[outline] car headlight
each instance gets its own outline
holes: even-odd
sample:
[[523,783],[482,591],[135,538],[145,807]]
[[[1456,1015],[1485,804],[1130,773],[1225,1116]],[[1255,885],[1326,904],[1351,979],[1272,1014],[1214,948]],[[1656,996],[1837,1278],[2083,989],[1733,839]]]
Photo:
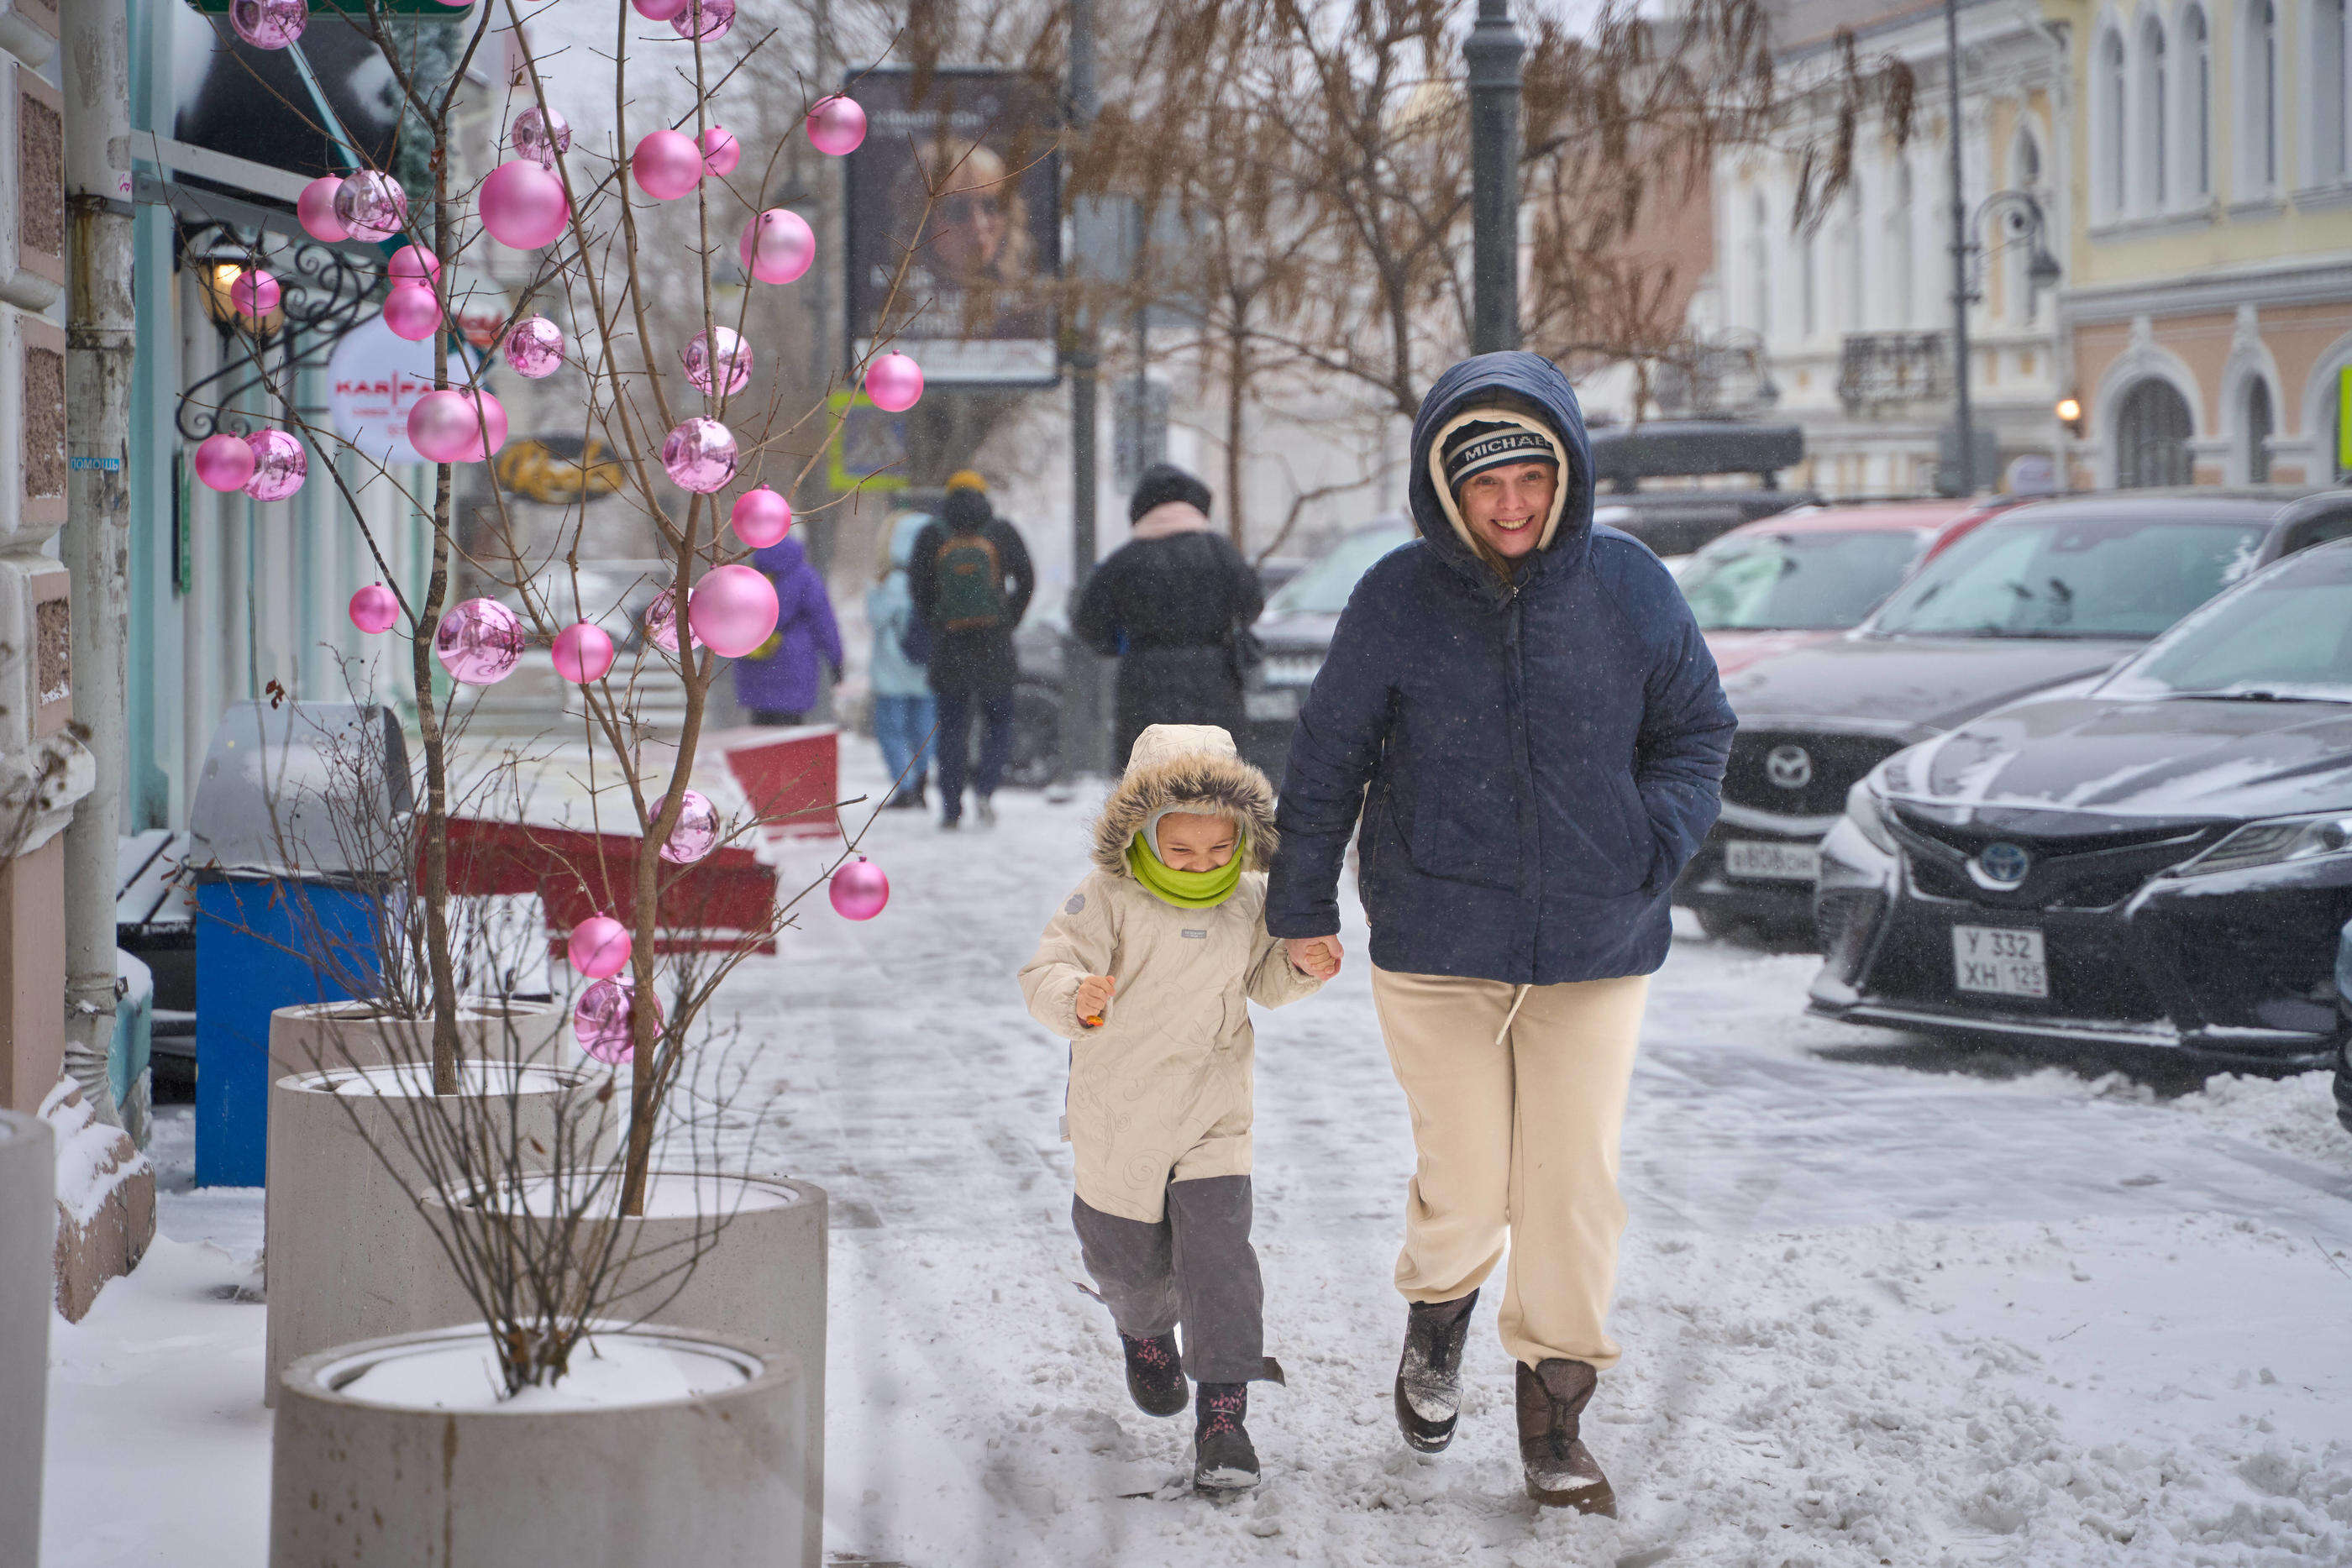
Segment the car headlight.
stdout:
[[2204,875],[2352,852],[2352,814],[2329,813],[2252,822],[2235,830],[2210,849],[2179,868],[2179,875]]
[[1850,788],[1846,800],[1846,816],[1871,843],[1885,853],[1897,853],[1897,845],[1887,820],[1885,799],[1873,785],[1873,779],[1867,776]]

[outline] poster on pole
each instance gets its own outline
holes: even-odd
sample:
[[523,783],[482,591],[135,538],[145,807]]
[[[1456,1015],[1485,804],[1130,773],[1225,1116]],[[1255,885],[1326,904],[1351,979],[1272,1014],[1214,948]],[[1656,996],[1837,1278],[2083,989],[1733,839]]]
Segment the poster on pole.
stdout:
[[867,113],[869,133],[846,161],[847,335],[855,366],[878,347],[914,357],[931,385],[1045,386],[1059,380],[1054,287],[1061,267],[1057,106],[1049,86],[1017,69],[940,67],[919,76],[910,68],[882,68],[855,76],[849,89]]
[[[430,339],[415,343],[402,339],[376,316],[352,329],[338,343],[328,364],[329,406],[334,429],[363,461],[383,465],[425,461],[407,440],[407,418],[412,408],[434,385],[434,346]],[[453,375],[463,373],[453,364]]]

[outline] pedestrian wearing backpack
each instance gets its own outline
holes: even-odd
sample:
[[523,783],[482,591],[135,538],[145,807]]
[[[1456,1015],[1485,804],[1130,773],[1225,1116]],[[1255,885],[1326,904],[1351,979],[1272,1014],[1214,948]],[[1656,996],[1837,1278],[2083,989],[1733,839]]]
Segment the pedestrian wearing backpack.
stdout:
[[1130,498],[1132,538],[1093,571],[1074,614],[1074,632],[1100,654],[1118,658],[1115,756],[1127,757],[1142,730],[1154,724],[1212,725],[1237,736],[1244,731],[1244,680],[1246,653],[1255,647],[1248,632],[1264,605],[1258,575],[1230,541],[1210,527],[1211,491],[1200,479],[1175,465],[1160,463],[1147,467]]
[[984,724],[980,757],[969,780],[982,825],[994,826],[992,797],[1012,752],[1017,664],[1012,638],[1034,593],[1034,570],[1019,532],[992,511],[982,476],[967,470],[951,476],[940,519],[925,528],[914,547],[908,569],[916,617],[929,635],[928,664],[938,712],[938,759],[944,831],[960,827],[974,714]]

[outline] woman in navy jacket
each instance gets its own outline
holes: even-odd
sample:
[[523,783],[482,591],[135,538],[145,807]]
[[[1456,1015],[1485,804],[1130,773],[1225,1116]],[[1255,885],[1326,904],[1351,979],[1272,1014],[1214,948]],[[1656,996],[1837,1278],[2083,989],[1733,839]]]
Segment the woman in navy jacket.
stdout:
[[1338,956],[1337,885],[1349,833],[1357,831],[1376,1000],[1391,1061],[1411,1108],[1418,1155],[1395,1281],[1411,1304],[1395,1405],[1408,1443],[1432,1452],[1450,1442],[1458,1411],[1459,1362],[1477,1291],[1510,1245],[1499,1333],[1518,1364],[1517,1417],[1528,1488],[1540,1502],[1613,1512],[1613,1493],[1580,1437],[1580,1412],[1619,1350],[1604,1330],[1624,1211],[1616,1191],[1618,1140],[1648,977],[1664,961],[1670,938],[1669,889],[1716,817],[1734,721],[1703,639],[1668,570],[1635,538],[1593,523],[1591,452],[1574,391],[1559,369],[1534,354],[1507,351],[1456,364],[1428,392],[1412,429],[1410,500],[1420,538],[1376,563],[1357,586],[1297,724],[1282,799],[1266,922],[1302,956],[1320,944]]

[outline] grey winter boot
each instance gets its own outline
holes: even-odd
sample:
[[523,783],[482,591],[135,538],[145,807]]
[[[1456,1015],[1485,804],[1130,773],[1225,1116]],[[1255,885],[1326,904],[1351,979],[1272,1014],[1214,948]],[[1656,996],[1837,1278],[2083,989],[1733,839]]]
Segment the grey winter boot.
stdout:
[[1517,1409],[1520,1448],[1528,1494],[1543,1506],[1568,1507],[1584,1513],[1616,1517],[1614,1490],[1580,1435],[1580,1417],[1597,1385],[1598,1372],[1591,1364],[1564,1358],[1549,1358],[1534,1366],[1520,1362],[1517,1367]]
[[1190,1390],[1181,1367],[1176,1334],[1171,1331],[1156,1336],[1139,1337],[1119,1333],[1125,1357],[1128,1388],[1136,1406],[1147,1414],[1162,1417],[1181,1413],[1190,1401]]
[[1195,1490],[1213,1496],[1231,1494],[1257,1487],[1260,1480],[1259,1462],[1244,1426],[1247,1407],[1247,1384],[1201,1384],[1196,1386]]
[[1458,1418],[1460,1397],[1460,1363],[1478,1291],[1475,1291],[1452,1301],[1412,1304],[1394,1391],[1395,1410],[1402,1435],[1412,1448],[1423,1453],[1440,1452],[1450,1444]]

